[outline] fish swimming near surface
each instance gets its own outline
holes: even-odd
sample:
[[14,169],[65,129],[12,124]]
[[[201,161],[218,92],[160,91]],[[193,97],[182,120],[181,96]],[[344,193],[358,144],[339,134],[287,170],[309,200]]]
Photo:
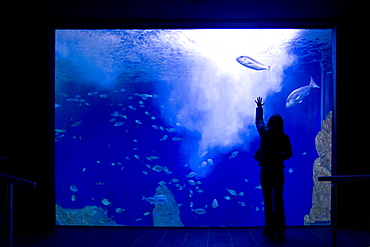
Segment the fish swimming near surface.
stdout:
[[260,62],[259,62],[252,58],[247,56],[240,56],[236,58],[237,62],[238,62],[242,65],[246,67],[251,69],[260,71],[261,70],[266,70],[270,72],[271,68],[276,64],[270,65],[272,66],[267,66]]
[[289,108],[294,106],[297,104],[302,102],[305,97],[309,95],[311,89],[314,88],[320,88],[314,81],[312,77],[311,77],[309,85],[301,87],[293,91],[287,98],[286,104],[286,108]]

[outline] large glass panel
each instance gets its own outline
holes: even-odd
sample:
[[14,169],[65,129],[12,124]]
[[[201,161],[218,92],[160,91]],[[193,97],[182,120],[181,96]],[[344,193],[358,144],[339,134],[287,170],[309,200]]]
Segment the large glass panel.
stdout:
[[263,97],[264,118],[266,123],[271,115],[278,113],[284,118],[284,131],[290,138],[294,155],[285,162],[284,202],[287,225],[330,224],[330,183],[317,181],[317,176],[331,174],[331,121],[333,85],[332,66],[332,29],[198,29],[174,30],[154,29],[150,30],[55,30],[55,150],[56,202],[56,221],[61,225],[190,226],[263,226],[265,208],[260,179],[260,167],[254,157],[260,138],[255,125],[256,97]]

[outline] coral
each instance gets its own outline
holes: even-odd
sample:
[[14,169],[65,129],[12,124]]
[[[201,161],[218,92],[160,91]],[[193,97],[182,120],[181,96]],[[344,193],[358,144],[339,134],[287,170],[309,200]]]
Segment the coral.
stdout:
[[317,152],[319,156],[314,162],[313,169],[313,178],[314,184],[312,196],[312,206],[310,210],[310,214],[304,216],[304,225],[312,225],[326,223],[330,222],[331,202],[331,182],[319,182],[318,179],[319,176],[330,176],[331,172],[332,142],[332,112],[330,112],[322,123],[321,130],[317,135],[315,139],[315,143]]
[[107,217],[106,211],[99,207],[95,206],[87,206],[81,209],[69,209],[63,208],[56,204],[56,221],[57,225],[80,225],[103,226],[119,226],[112,219]]

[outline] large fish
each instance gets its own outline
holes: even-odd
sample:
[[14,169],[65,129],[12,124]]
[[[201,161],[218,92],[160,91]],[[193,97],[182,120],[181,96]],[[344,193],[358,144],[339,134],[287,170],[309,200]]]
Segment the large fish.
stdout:
[[305,97],[309,95],[311,88],[320,88],[314,81],[312,77],[311,77],[309,85],[301,87],[293,91],[288,97],[286,103],[286,107],[288,108],[292,107],[297,104],[302,102]]
[[267,66],[263,64],[262,63],[257,61],[250,57],[246,56],[240,56],[236,58],[237,62],[238,62],[242,65],[248,68],[256,70],[265,70],[270,71],[270,69],[276,64],[270,65],[272,66]]

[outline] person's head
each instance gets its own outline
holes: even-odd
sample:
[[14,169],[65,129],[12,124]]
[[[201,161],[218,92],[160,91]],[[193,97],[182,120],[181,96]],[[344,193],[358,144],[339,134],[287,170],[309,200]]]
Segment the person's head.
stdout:
[[268,128],[274,130],[279,131],[283,131],[284,129],[284,121],[282,117],[277,113],[273,115],[269,118],[267,125]]

